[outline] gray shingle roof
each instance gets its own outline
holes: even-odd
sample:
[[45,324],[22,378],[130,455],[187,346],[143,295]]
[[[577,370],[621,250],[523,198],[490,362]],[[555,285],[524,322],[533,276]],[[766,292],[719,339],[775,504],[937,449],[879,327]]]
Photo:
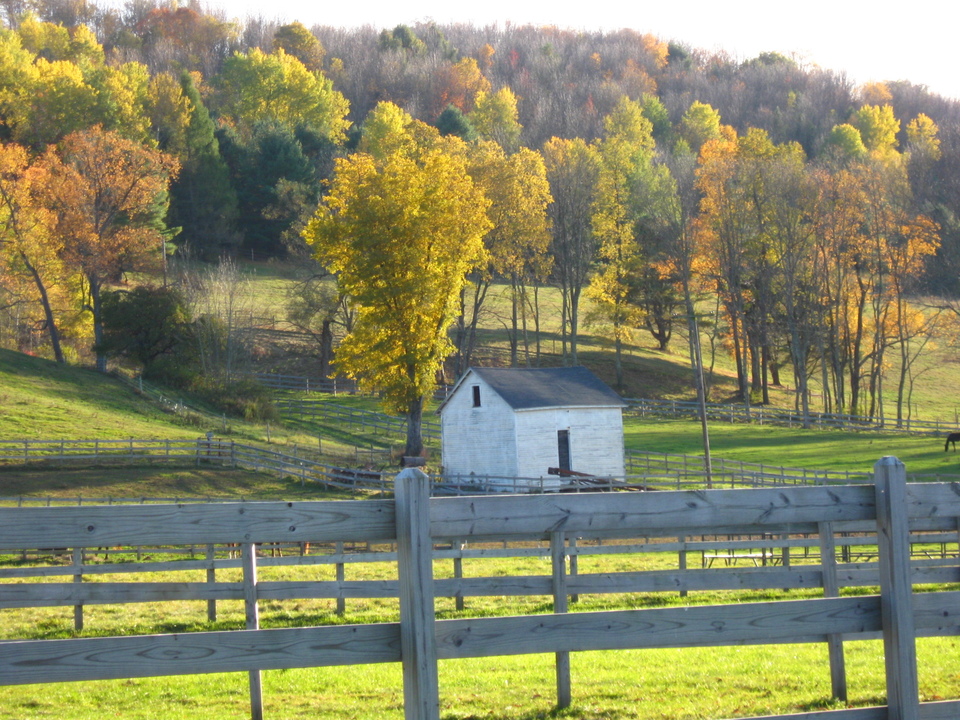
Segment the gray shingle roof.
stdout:
[[610,388],[585,367],[540,368],[532,369],[510,368],[478,368],[470,370],[486,382],[515,410],[554,407],[622,407],[627,404]]

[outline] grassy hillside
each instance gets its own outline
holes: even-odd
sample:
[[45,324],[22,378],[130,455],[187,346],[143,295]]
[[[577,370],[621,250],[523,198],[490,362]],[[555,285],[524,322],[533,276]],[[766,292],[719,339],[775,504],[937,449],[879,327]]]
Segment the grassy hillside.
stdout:
[[127,386],[115,379],[84,368],[65,366],[19,353],[0,349],[0,439],[43,438],[97,439],[102,438],[195,438],[203,428],[186,425],[174,415],[162,412],[155,404],[139,397]]

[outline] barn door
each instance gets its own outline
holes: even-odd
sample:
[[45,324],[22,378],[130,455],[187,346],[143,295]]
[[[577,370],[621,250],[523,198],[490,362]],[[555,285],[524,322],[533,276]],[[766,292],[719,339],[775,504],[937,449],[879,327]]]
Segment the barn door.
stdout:
[[558,451],[559,459],[558,466],[561,471],[567,471],[571,470],[570,453],[569,430],[558,430]]

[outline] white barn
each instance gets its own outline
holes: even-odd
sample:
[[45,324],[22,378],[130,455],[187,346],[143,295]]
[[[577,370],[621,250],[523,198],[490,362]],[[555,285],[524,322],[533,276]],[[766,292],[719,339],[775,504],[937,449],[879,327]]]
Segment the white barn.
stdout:
[[513,478],[529,479],[531,485],[559,486],[561,479],[548,473],[548,469],[555,468],[605,477],[625,476],[622,413],[625,402],[585,367],[532,369],[502,368],[470,368],[460,379],[437,411],[441,418],[443,470],[445,477],[459,476],[461,483],[473,475],[479,483],[513,485]]

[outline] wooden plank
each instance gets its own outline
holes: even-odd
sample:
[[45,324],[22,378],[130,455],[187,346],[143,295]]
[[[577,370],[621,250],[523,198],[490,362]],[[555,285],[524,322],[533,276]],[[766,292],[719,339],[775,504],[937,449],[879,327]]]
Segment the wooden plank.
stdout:
[[888,720],[887,710],[886,706],[819,711],[795,714],[751,717],[747,720]]
[[275,669],[284,669],[392,662],[400,661],[399,623],[383,624],[227,631],[158,635],[53,640],[0,642],[0,685],[129,678]]
[[395,534],[394,503],[388,500],[330,501],[148,505],[0,508],[0,527],[4,528],[0,543],[0,550],[27,547],[110,547],[120,545],[181,545],[238,542],[332,542],[338,540],[359,542],[392,540]]
[[897,458],[887,456],[874,465],[875,486],[877,509],[877,537],[880,567],[881,604],[886,675],[887,700],[890,720],[919,720],[919,693],[910,571],[910,549],[905,467]]
[[[562,532],[552,533],[551,544],[552,581],[554,614],[568,613],[568,607],[565,547],[565,537]],[[557,708],[568,708],[571,703],[571,676],[570,653],[566,651],[560,651],[555,654],[555,669],[557,693]]]
[[[257,556],[256,546],[252,543],[244,543],[242,547],[243,581],[245,616],[245,626],[247,630],[259,630],[259,611],[257,599]],[[248,671],[250,692],[251,720],[263,720],[262,678],[260,669],[252,669]]]
[[406,720],[439,720],[438,658],[435,637],[435,622],[432,545],[429,515],[430,493],[430,478],[417,468],[406,468],[395,477],[396,529],[400,590],[401,650],[403,666],[404,710]]
[[[819,535],[824,597],[831,598],[839,597],[840,586],[837,574],[835,541],[832,523],[821,523]],[[827,640],[831,679],[832,697],[843,702],[847,702],[847,685],[842,634],[830,634]]]
[[783,488],[775,490],[730,490],[562,495],[490,496],[471,498],[434,498],[430,506],[432,534],[446,537],[478,537],[522,533],[528,536],[561,531],[589,536],[594,532],[632,527],[642,528],[647,533],[658,530],[670,531],[674,537],[684,531],[697,533],[712,532],[711,527],[765,527],[825,521],[863,520],[875,518],[875,500],[870,486]]
[[[796,714],[754,717],[748,720],[888,720],[888,710],[886,706],[818,711]],[[924,703],[920,705],[920,720],[956,720],[960,715],[960,701],[944,701],[938,702]]]
[[58,583],[32,583],[0,585],[0,609],[65,606],[78,604],[87,605],[135,603],[180,600],[243,599],[243,587],[241,583],[171,582],[145,583],[86,583],[80,584]]
[[436,632],[439,657],[443,659],[567,651],[677,647],[705,647],[726,645],[825,642],[828,634],[843,633],[852,635],[881,630],[879,596],[864,596],[853,598],[815,599],[717,606],[705,606],[527,616],[521,617],[438,620]]

